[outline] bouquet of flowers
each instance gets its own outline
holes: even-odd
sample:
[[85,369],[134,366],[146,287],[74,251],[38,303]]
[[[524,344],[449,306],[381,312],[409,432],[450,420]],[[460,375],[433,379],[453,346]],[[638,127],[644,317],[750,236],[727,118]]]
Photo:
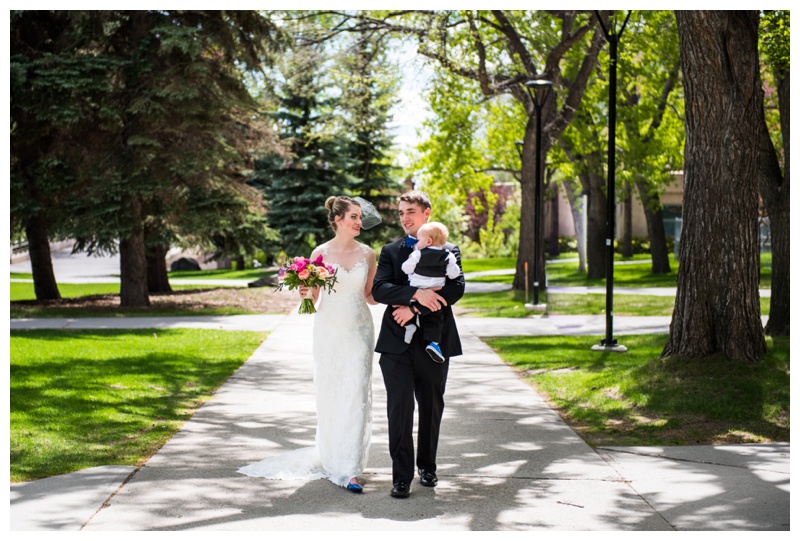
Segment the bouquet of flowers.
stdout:
[[[335,268],[324,263],[321,254],[314,261],[301,257],[295,257],[290,264],[282,266],[278,273],[278,283],[277,288],[280,290],[286,287],[291,290],[304,286],[311,288],[318,287],[332,292],[337,279]],[[302,299],[298,314],[312,314],[316,312],[310,291],[308,296]]]

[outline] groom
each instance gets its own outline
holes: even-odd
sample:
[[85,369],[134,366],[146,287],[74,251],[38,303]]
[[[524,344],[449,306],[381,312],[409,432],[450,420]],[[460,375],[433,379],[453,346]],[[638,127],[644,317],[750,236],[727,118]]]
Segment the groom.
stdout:
[[[418,229],[427,222],[431,212],[430,200],[424,192],[414,190],[399,196],[398,215],[406,236],[384,246],[380,254],[372,291],[375,301],[387,305],[377,342],[376,351],[381,354],[380,363],[386,389],[390,455],[392,459],[393,487],[391,497],[404,498],[409,496],[415,468],[413,432],[415,397],[419,408],[416,464],[422,486],[435,487],[438,481],[436,474],[436,457],[440,427],[444,405],[444,395],[450,357],[460,355],[462,350],[451,306],[462,297],[465,285],[463,271],[456,280],[447,279],[444,287],[437,290],[409,287],[408,276],[400,268],[411,253]],[[444,322],[440,346],[446,360],[442,363],[434,362],[426,351],[422,332],[415,332],[410,344],[406,343],[404,325],[420,314],[424,315],[442,309]],[[453,244],[449,243],[444,246],[455,255],[460,269],[461,265],[460,250]]]

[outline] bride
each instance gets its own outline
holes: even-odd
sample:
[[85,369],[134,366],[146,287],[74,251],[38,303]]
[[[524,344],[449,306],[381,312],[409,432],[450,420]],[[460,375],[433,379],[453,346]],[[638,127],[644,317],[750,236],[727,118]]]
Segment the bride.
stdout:
[[[371,290],[376,270],[376,257],[371,248],[355,240],[362,228],[369,228],[380,222],[380,217],[370,203],[360,198],[333,195],[325,202],[329,222],[335,234],[332,239],[316,248],[311,255],[312,260],[322,254],[324,262],[336,268],[337,283],[333,292],[321,295],[318,288],[311,290],[315,303],[319,300],[314,322],[313,335],[314,379],[316,391],[317,430],[315,447],[299,449],[240,468],[238,472],[250,476],[277,479],[313,479],[326,478],[352,492],[363,492],[359,477],[366,466],[371,436],[372,364],[375,341],[372,316],[367,304],[377,304],[372,298]],[[307,295],[308,288],[301,287],[301,296]]]

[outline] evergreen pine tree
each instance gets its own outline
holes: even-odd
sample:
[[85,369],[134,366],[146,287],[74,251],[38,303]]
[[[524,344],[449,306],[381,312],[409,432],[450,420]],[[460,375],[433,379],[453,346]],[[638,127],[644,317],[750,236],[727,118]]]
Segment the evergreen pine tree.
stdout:
[[400,187],[396,177],[399,167],[393,164],[394,156],[392,151],[393,141],[389,132],[390,110],[394,103],[398,87],[398,80],[389,63],[385,41],[373,35],[358,35],[355,41],[343,50],[339,60],[341,84],[344,132],[348,134],[347,153],[352,160],[346,171],[351,178],[353,195],[360,196],[369,201],[378,209],[384,221],[381,225],[369,230],[363,230],[358,240],[368,244],[388,242],[398,231],[390,225],[396,221],[394,206]]
[[349,186],[344,172],[348,165],[346,143],[332,116],[338,99],[328,94],[323,75],[323,58],[320,52],[310,47],[304,47],[285,59],[282,69],[284,79],[278,91],[278,108],[274,114],[280,139],[287,149],[288,157],[269,156],[259,160],[250,184],[263,190],[269,206],[268,217],[270,227],[279,232],[278,246],[273,249],[285,251],[289,256],[308,256],[314,247],[329,238],[331,233],[324,204],[328,196],[345,194]]

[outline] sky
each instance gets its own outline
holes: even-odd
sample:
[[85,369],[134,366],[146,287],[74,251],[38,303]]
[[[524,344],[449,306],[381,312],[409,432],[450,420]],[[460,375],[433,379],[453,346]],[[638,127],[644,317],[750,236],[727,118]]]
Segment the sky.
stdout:
[[413,42],[406,41],[395,52],[402,76],[399,98],[399,103],[392,109],[393,119],[390,125],[394,129],[395,143],[399,151],[398,158],[402,166],[408,165],[410,158],[410,153],[419,141],[417,133],[430,112],[422,94],[432,74],[432,69],[424,64],[423,58],[416,53],[416,48]]

